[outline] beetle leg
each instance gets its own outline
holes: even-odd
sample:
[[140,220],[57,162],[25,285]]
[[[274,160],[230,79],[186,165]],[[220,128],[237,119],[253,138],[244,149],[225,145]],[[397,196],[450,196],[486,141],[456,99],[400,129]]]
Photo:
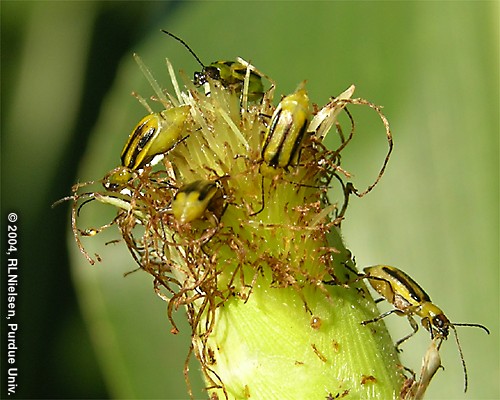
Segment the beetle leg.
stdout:
[[393,309],[379,315],[379,316],[375,318],[370,320],[366,320],[361,322],[362,325],[368,325],[366,324],[377,322],[382,319],[393,313],[400,314],[401,312],[401,311],[397,309]]
[[412,332],[396,342],[396,349],[397,353],[403,351],[399,349],[400,345],[414,335],[418,330],[418,324],[415,320],[411,315],[407,315],[408,320],[410,324],[413,329],[413,332]]
[[251,217],[255,216],[257,215],[263,211],[265,206],[265,202],[264,185],[264,176],[262,176],[261,183],[261,205],[260,209],[248,215]]

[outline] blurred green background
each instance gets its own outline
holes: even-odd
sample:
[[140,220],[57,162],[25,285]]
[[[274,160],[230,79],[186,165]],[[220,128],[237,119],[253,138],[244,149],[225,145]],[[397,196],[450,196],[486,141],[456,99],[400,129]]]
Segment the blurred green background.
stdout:
[[[19,377],[16,398],[152,398],[183,399],[187,397],[182,371],[190,340],[181,309],[176,315],[182,333],[171,335],[165,304],[153,293],[151,279],[140,271],[123,279],[122,275],[136,267],[123,245],[103,245],[118,236],[114,230],[84,243],[104,259],[93,267],[86,263],[69,236],[68,203],[51,210],[50,203],[70,193],[72,183],[100,178],[118,163],[120,150],[129,133],[146,110],[129,94],[134,90],[146,97],[153,94],[131,56],[137,51],[165,88],[169,86],[164,60],[168,55],[176,70],[184,70],[189,76],[200,67],[182,46],[159,32],[162,27],[186,39],[204,62],[244,57],[278,82],[278,94],[288,94],[305,78],[312,101],[321,105],[354,83],[357,95],[381,105],[390,120],[396,145],[387,173],[374,192],[362,199],[353,199],[342,229],[346,242],[360,266],[384,263],[398,266],[415,278],[454,322],[479,322],[491,328],[491,336],[473,328],[458,328],[469,374],[469,399],[499,399],[499,2],[1,2],[1,74],[2,250],[5,240],[7,212],[19,213],[20,270],[17,303]],[[347,168],[355,173],[360,186],[375,177],[386,147],[381,124],[367,112],[351,109],[359,121],[356,140],[345,157]],[[445,371],[440,371],[428,391],[428,399],[464,399],[462,369],[453,337],[441,348]],[[417,371],[429,339],[424,331],[404,345],[403,362]],[[81,212],[91,221],[107,222],[113,214],[112,208],[92,203]],[[395,316],[386,320],[395,339],[411,329],[406,320]],[[191,363],[192,384],[197,398],[204,398],[197,363]],[[2,397],[5,397],[5,360],[2,356]]]

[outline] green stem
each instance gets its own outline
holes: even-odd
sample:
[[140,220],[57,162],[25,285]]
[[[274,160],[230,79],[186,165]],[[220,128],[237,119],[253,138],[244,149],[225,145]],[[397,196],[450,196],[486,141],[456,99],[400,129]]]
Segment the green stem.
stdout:
[[[220,398],[239,399],[249,398],[262,399],[323,399],[348,393],[350,398],[371,399],[398,398],[402,383],[402,375],[398,368],[399,362],[390,336],[382,323],[361,325],[362,321],[373,318],[378,312],[373,301],[367,293],[357,290],[364,285],[338,286],[330,287],[327,292],[312,284],[306,285],[299,291],[292,287],[282,288],[270,287],[269,280],[265,277],[257,280],[248,301],[235,297],[228,299],[223,306],[217,308],[213,330],[205,344],[201,339],[194,340],[198,354],[205,354],[207,362],[205,371],[212,383],[222,387],[210,390]],[[334,230],[330,235],[344,258],[349,254],[343,246],[339,246],[341,236]],[[340,263],[334,267],[343,268]]]

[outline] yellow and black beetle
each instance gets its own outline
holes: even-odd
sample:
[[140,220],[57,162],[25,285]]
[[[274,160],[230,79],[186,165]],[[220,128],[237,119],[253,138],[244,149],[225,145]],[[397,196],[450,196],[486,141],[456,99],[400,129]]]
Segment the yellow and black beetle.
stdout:
[[171,150],[179,143],[187,137],[184,128],[190,112],[190,106],[183,105],[165,110],[161,112],[147,115],[138,123],[129,136],[121,152],[121,167],[117,171],[106,178],[104,184],[107,189],[116,190],[122,185],[129,181],[132,175],[130,170],[134,171],[152,162],[156,156],[164,154]]
[[202,71],[194,73],[194,77],[193,82],[196,86],[200,86],[208,82],[208,78],[219,82],[225,87],[234,90],[239,93],[242,92],[247,71],[250,68],[247,97],[251,101],[259,101],[263,98],[264,90],[262,80],[262,75],[252,68],[237,61],[216,61],[208,65],[204,65],[199,58],[184,40],[169,32],[162,29],[162,32],[172,37],[179,42],[193,55],[196,60],[202,67]]
[[296,156],[308,125],[311,114],[308,95],[304,87],[306,82],[302,82],[294,93],[284,97],[280,102],[274,112],[267,130],[263,141],[261,155],[264,162],[272,167],[277,167],[286,168],[294,161],[296,161]]
[[198,180],[180,187],[175,195],[171,203],[172,213],[176,219],[181,224],[185,224],[193,221],[203,216],[207,210],[211,211],[218,220],[221,217],[225,209],[224,202],[224,196],[222,190],[218,181]]
[[396,344],[397,350],[401,344],[415,334],[418,329],[418,325],[413,316],[415,315],[421,318],[421,322],[423,327],[430,332],[432,339],[438,338],[447,339],[450,327],[454,332],[462,363],[464,371],[465,381],[465,392],[467,389],[467,374],[466,367],[455,326],[462,326],[477,327],[482,329],[489,334],[489,330],[484,326],[480,324],[460,323],[453,323],[449,320],[441,309],[431,302],[429,295],[409,276],[405,273],[397,268],[386,265],[375,265],[364,269],[365,274],[359,277],[367,279],[371,286],[387,301],[392,304],[395,308],[382,314],[376,318],[362,322],[363,325],[375,322],[393,313],[400,315],[406,315],[413,329],[413,332],[401,339]]

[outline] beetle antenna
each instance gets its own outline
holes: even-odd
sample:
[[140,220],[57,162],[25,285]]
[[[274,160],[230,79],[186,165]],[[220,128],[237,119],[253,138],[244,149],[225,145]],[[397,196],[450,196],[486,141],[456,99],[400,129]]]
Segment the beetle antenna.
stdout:
[[[93,197],[91,197],[83,202],[84,203],[80,204],[77,210],[77,215],[78,217],[83,206],[89,203],[90,202],[95,200],[95,197],[91,196]],[[90,192],[89,194],[91,195]]]
[[477,327],[482,329],[490,335],[490,331],[484,326],[480,324],[462,323],[451,323],[450,326],[453,329],[460,355],[463,367],[464,374],[465,380],[465,384],[464,393],[467,391],[468,383],[467,373],[465,361],[463,355],[463,354],[459,341],[457,332],[455,326],[462,326]]
[[476,327],[480,328],[483,330],[488,334],[490,334],[490,333],[489,329],[485,327],[486,326],[480,324],[464,323],[453,323],[454,326],[461,326]]
[[460,356],[463,368],[465,384],[464,389],[464,393],[467,392],[468,384],[468,378],[465,360],[464,359],[462,350],[459,341],[457,332],[454,325],[453,324],[449,326],[453,329],[453,330]]
[[200,65],[204,68],[205,68],[205,66],[194,52],[184,40],[177,36],[165,30],[161,29],[162,32],[172,37],[182,44],[194,57]]

